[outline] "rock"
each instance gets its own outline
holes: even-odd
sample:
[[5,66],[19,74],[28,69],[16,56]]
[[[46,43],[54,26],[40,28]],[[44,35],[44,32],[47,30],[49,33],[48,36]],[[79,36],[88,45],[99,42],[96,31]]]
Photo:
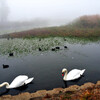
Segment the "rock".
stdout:
[[59,94],[63,89],[64,88],[55,88],[55,89],[47,91],[47,93],[51,95],[55,94]]
[[0,99],[1,100],[11,100],[11,97],[13,96],[9,95],[4,95],[6,96],[2,96]]
[[96,85],[95,86],[96,88],[100,88],[100,81],[97,81]]
[[30,93],[26,92],[27,93],[22,93],[16,96],[13,96],[12,100],[29,100],[31,96]]
[[47,91],[45,90],[40,90],[36,92],[31,94],[32,99],[34,97],[41,97],[45,96]]
[[83,90],[87,89],[91,89],[96,85],[93,83],[88,82],[88,83],[83,84],[85,85],[80,86],[80,89]]
[[53,97],[49,94],[47,94],[43,97],[46,98],[50,98]]
[[63,88],[54,88],[53,90],[55,93],[56,94],[62,92]]
[[42,95],[45,95],[47,91],[45,90],[40,90],[35,93]]
[[99,93],[100,95],[100,89],[98,92],[98,89],[94,89],[93,92],[94,94],[98,94]]
[[80,86],[76,85],[73,85],[69,87],[64,89],[64,92],[71,91],[78,91]]

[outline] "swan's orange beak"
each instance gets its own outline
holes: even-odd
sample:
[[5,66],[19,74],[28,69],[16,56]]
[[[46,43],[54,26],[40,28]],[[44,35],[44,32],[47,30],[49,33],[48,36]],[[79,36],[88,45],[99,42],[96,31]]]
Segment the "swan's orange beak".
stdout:
[[64,76],[64,73],[62,73],[62,76]]

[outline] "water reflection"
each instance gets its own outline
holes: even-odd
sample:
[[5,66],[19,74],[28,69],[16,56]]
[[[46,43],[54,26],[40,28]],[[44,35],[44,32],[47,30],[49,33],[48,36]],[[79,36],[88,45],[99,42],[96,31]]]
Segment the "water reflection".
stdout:
[[83,75],[77,79],[69,81],[64,81],[63,79],[64,87],[62,88],[67,88],[68,86],[75,85],[80,81],[81,81],[81,79],[85,76]]
[[28,85],[24,85],[22,86],[14,89],[16,90],[23,91],[27,89],[28,87]]
[[5,89],[7,90],[1,93],[0,92],[0,96],[4,95],[8,93],[10,89]]
[[30,83],[17,88],[14,89],[17,90],[21,92],[22,91],[24,91],[29,88],[29,84],[33,85],[33,82]]
[[63,89],[64,88],[68,87],[67,83],[68,82],[63,80],[64,85]]

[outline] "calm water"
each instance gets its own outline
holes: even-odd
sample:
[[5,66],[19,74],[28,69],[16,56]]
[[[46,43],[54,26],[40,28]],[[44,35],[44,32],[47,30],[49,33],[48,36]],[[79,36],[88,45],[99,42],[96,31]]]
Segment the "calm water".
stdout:
[[[5,87],[0,88],[0,95],[9,94],[15,95],[23,92],[35,92],[35,91],[44,89],[49,90],[54,88],[63,87],[61,88],[67,87],[71,85],[81,85],[85,83],[86,82],[91,82],[96,83],[99,79],[100,81],[100,42],[94,42],[96,43],[90,42],[86,42],[88,43],[82,42],[77,41],[79,42],[72,41],[74,42],[64,41],[63,39],[57,38],[56,39],[52,39],[52,42],[46,40],[42,40],[42,42],[40,42],[36,39],[34,42],[33,40],[26,40],[28,41],[24,43],[24,45],[19,43],[19,40],[5,40],[0,40],[0,67],[0,83],[7,81],[7,82],[11,83],[14,78],[19,75],[28,75],[29,77],[33,77],[35,78],[32,83],[27,85],[20,88],[7,90],[6,89]],[[75,81],[71,81],[66,83],[66,86],[64,83],[62,79],[62,74],[61,72],[62,68],[67,68],[68,70],[69,71],[74,68],[83,69],[85,68],[86,70],[83,76],[79,79]],[[56,51],[51,51],[51,48],[59,45],[61,49],[55,52]],[[8,52],[10,52],[13,51],[14,53],[14,57],[10,57],[8,56]],[[9,66],[9,68],[3,69],[2,64],[8,64]],[[40,47],[44,50],[42,51],[38,51],[37,47]],[[69,48],[68,49],[64,49],[63,45],[65,45]],[[27,41],[25,40],[20,40],[21,41]],[[16,46],[16,41],[18,41]],[[28,42],[29,41],[29,46],[28,44],[27,46]],[[14,47],[14,49],[12,48],[10,47]],[[22,45],[24,46],[19,46]],[[27,50],[30,49],[29,51]]]

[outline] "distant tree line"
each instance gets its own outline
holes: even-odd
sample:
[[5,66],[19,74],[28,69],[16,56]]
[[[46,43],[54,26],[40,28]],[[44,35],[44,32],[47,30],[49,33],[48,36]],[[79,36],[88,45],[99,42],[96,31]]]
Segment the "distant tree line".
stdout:
[[83,28],[81,27],[86,28],[95,28],[100,27],[100,15],[85,15],[83,16],[82,16],[74,21],[69,25],[71,25],[75,27],[78,27]]
[[1,37],[5,37],[3,38],[8,37],[19,38],[23,38],[23,37],[25,38],[29,37],[27,38],[36,37],[48,37],[48,36],[52,37],[53,35],[53,37],[57,36],[70,37],[84,37],[89,38],[94,37],[96,38],[100,37],[100,15],[92,15],[90,16],[82,16],[73,22],[67,25],[58,27],[51,27],[41,28],[33,29],[25,31],[19,32],[15,32],[10,34],[6,34]]

